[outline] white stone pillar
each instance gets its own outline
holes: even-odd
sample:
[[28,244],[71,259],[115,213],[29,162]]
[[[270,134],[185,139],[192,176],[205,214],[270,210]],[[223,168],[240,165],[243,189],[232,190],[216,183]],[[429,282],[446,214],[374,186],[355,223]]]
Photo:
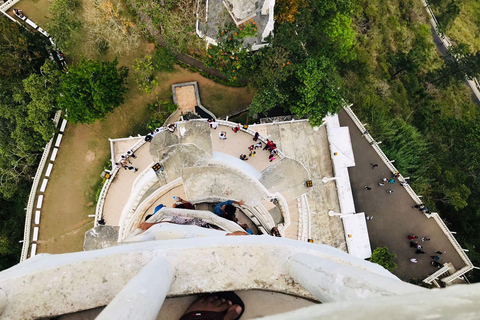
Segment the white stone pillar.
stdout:
[[8,303],[7,297],[5,292],[1,287],[0,290],[0,316],[2,315],[7,306],[7,301]]
[[377,273],[367,271],[357,267],[351,266],[346,263],[335,262],[334,258],[329,257],[323,258],[302,253],[290,257],[287,263],[287,269],[293,279],[300,284],[321,302],[328,302],[361,299],[368,298],[374,296],[382,296],[404,294],[422,292],[427,289],[404,282],[397,278],[381,275],[387,270],[381,270]]
[[140,319],[149,320],[155,320],[159,312],[172,283],[174,278],[174,271],[169,261],[162,257],[154,259],[140,270],[125,286],[100,314],[95,320],[109,320],[113,319],[120,320]]

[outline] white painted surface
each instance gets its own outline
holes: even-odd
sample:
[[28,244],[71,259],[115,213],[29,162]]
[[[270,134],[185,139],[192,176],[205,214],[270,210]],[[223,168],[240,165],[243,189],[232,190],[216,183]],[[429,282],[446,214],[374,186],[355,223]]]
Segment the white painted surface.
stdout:
[[[255,289],[280,292],[302,297],[313,298],[303,287],[288,277],[287,260],[294,255],[303,253],[315,256],[324,261],[344,265],[346,269],[353,273],[358,269],[361,277],[378,275],[397,280],[391,283],[418,288],[410,284],[406,284],[380,266],[360,259],[334,248],[324,245],[306,243],[294,240],[263,235],[259,236],[223,236],[157,241],[150,241],[119,245],[104,249],[55,255],[39,255],[16,266],[0,272],[0,286],[9,297],[21,297],[21,303],[10,303],[2,316],[7,319],[31,319],[51,317],[56,315],[75,312],[108,304],[141,268],[157,257],[167,257],[175,271],[176,278],[169,291],[168,296],[176,296],[202,292]],[[333,276],[320,272],[312,273],[311,278]],[[42,294],[27,294],[41,290]],[[161,227],[161,223],[149,229]],[[44,290],[47,286],[56,290]],[[28,286],[22,285],[28,281]]]
[[343,215],[341,218],[343,223],[345,234],[346,241],[349,253],[357,257],[365,259],[370,258],[372,254],[370,243],[369,241],[365,241],[364,239],[369,239],[367,225],[365,216],[364,212],[352,215]]
[[51,163],[49,163],[47,167],[47,169],[45,175],[47,177],[49,177],[51,173],[53,168],[53,164]]
[[67,124],[67,120],[65,119],[63,119],[62,122],[61,126],[60,131],[61,132],[63,133],[65,129]]
[[34,217],[35,221],[34,219],[35,224],[39,225],[40,224],[41,212],[42,211],[36,210],[35,213],[35,219]]
[[36,242],[37,240],[38,242],[39,231],[39,227],[34,227],[33,230],[33,234],[32,241]]
[[44,195],[43,197],[43,195],[39,195],[38,198],[37,203],[37,207],[35,208],[40,209],[41,209],[43,202]]
[[[356,212],[348,171],[348,167],[355,166],[354,156],[348,127],[340,127],[338,115],[326,117],[326,126],[334,172],[338,195],[348,252],[357,257],[364,259],[371,256],[371,248],[364,213],[359,214],[355,214]],[[347,216],[352,214],[352,218]],[[334,182],[325,182],[329,184]]]
[[334,260],[320,258],[313,255],[300,253],[292,256],[288,259],[287,266],[289,273],[295,281],[299,283],[318,299],[324,303],[328,302],[360,299],[364,299],[370,297],[386,295],[405,294],[426,291],[426,289],[418,286],[413,286],[398,279],[393,279],[382,275],[374,274],[362,269],[353,269],[346,265],[339,263]]
[[26,19],[25,22],[33,28],[36,29],[38,28],[38,25],[33,22],[32,20],[28,19]]
[[34,257],[36,254],[37,248],[37,244],[35,243],[31,245],[31,250],[30,257]]
[[230,167],[234,167],[244,173],[248,174],[252,177],[258,180],[261,176],[261,173],[259,172],[251,165],[246,161],[241,160],[238,158],[224,153],[218,152],[213,152],[212,157],[209,161],[209,164],[215,164],[226,165]]
[[40,192],[45,192],[47,185],[48,181],[49,180],[45,178],[42,183],[41,187],[40,188]]
[[375,297],[354,301],[350,300],[323,304],[302,308],[291,312],[260,318],[263,320],[317,320],[334,319],[357,320],[400,319],[431,320],[435,319],[462,320],[471,320],[479,318],[480,310],[480,283],[467,285],[456,285],[438,290],[427,290],[417,293],[391,296]]
[[58,134],[55,144],[55,147],[59,147],[62,139],[63,138],[63,134]]
[[57,154],[59,149],[58,148],[54,148],[51,155],[50,161],[53,161],[51,162],[55,161]]
[[99,315],[95,320],[112,320],[110,319],[123,320],[139,319],[150,320],[155,320],[159,312],[174,279],[174,272],[168,260],[162,257],[158,257],[150,262],[137,273]]

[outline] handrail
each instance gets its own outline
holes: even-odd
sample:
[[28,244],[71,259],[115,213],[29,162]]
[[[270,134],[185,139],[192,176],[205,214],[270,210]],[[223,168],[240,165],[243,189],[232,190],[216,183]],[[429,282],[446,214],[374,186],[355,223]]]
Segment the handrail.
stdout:
[[467,265],[473,267],[473,265],[466,254],[461,247],[458,242],[453,236],[444,222],[439,216],[438,213],[435,212],[431,214],[431,215],[450,240],[458,253],[462,258]]
[[[456,277],[449,276],[450,281],[469,271],[473,268],[473,264],[463,250],[463,249],[452,234],[443,221],[436,212],[431,214],[426,214],[427,218],[433,217],[434,219],[447,237],[457,252],[465,263],[470,269],[466,271],[463,272],[465,268],[463,268],[455,273]],[[368,131],[361,122],[349,106],[345,106],[344,109],[363,134],[363,136],[367,139],[389,169],[393,172],[399,172],[383,152]],[[403,186],[417,204],[423,203],[410,186],[410,185]],[[405,181],[405,179],[400,174],[399,179]],[[459,273],[461,271],[464,273]]]
[[[96,207],[94,226],[95,227],[99,226],[98,225],[98,221],[102,219],[103,213],[103,209],[105,201],[106,196],[108,192],[110,186],[119,170],[119,168],[115,166],[112,170],[110,174],[111,174],[110,178],[106,181],[102,187]],[[142,139],[134,145],[131,149],[132,152],[135,152],[137,150],[147,142],[143,139]]]
[[[24,231],[24,235],[21,254],[20,258],[20,262],[21,262],[27,259],[28,251],[30,244],[31,218],[32,219],[34,203],[38,187],[38,185],[50,152],[51,146],[55,137],[55,134],[46,145],[45,147],[40,161],[33,181],[27,204],[25,222]],[[56,126],[58,125],[62,111],[58,109],[53,120]]]
[[429,284],[430,284],[435,280],[441,275],[450,270],[452,268],[448,265],[444,265],[443,267],[439,269],[435,272],[423,280],[422,282]]

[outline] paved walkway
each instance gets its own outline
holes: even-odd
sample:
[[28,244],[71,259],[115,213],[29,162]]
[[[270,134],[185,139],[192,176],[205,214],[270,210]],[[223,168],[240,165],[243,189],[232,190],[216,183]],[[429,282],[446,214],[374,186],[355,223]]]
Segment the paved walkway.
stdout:
[[[149,144],[146,143],[135,152],[137,159],[129,158],[133,166],[137,167],[138,171],[136,172],[120,169],[116,175],[107,193],[104,207],[103,216],[107,225],[119,225],[120,218],[124,207],[129,198],[130,193],[134,182],[138,175],[148,167],[152,162],[149,152]],[[133,140],[130,144],[130,149],[137,142]],[[124,142],[121,146],[126,146]],[[129,149],[127,146],[125,151]],[[115,154],[119,154],[116,151]]]
[[[341,126],[349,126],[356,165],[349,170],[356,210],[375,218],[367,223],[372,249],[385,246],[389,248],[390,252],[397,254],[396,262],[399,268],[392,272],[404,281],[414,278],[421,280],[438,270],[430,265],[431,255],[435,255],[435,251],[447,251],[440,259],[440,263],[451,262],[457,270],[464,266],[463,261],[433,218],[429,219],[417,209],[411,209],[415,204],[413,200],[401,185],[397,182],[393,185],[386,183],[384,187],[377,185],[382,177],[391,178],[391,173],[374,150],[369,144],[347,114],[343,110],[339,115]],[[410,234],[414,234],[421,238],[425,236],[432,240],[427,242],[417,241],[424,247],[425,255],[415,254],[415,250],[409,247],[409,241],[406,237]],[[408,260],[416,257],[419,263],[413,264]],[[378,163],[378,168],[372,169],[370,163]],[[386,189],[391,189],[393,194],[387,194]],[[370,186],[372,190],[365,190],[365,186]]]

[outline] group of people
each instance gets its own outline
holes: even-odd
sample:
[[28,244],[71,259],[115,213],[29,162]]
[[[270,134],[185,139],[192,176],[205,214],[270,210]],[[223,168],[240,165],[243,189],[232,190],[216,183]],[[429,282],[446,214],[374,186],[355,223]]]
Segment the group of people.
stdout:
[[[396,183],[396,179],[398,180],[400,184],[404,187],[405,187],[409,184],[405,181],[401,181],[397,179],[400,177],[400,173],[397,171],[394,173],[392,173],[392,177],[389,179],[385,178],[387,177],[382,177],[380,181],[378,182],[378,186],[383,187],[388,183],[388,184],[393,185]],[[370,163],[370,164],[373,170],[374,169],[378,167],[378,164],[374,163]],[[389,194],[393,194],[393,190],[392,189],[388,189],[385,191]],[[371,190],[373,189],[369,186],[364,186],[365,190]]]
[[[241,206],[245,203],[242,199],[241,201],[228,200],[227,201],[219,203],[213,208],[213,213],[222,218],[235,222],[239,225],[249,234],[253,234],[251,230],[246,223],[241,223],[237,218],[235,214],[237,209],[233,204]],[[193,219],[174,216],[170,222],[171,223],[187,225],[196,225],[201,227],[205,227],[209,228],[213,226],[198,218],[193,218]],[[179,197],[173,196],[175,203],[171,206],[174,208],[180,208],[194,210],[195,206],[191,203]],[[161,222],[152,223],[146,222],[149,218],[156,214],[165,205],[161,204],[154,208],[154,213],[146,216],[145,221],[139,227],[140,229],[145,230],[149,229],[153,225]]]
[[133,152],[132,150],[128,150],[125,154],[121,155],[121,156],[120,160],[116,163],[117,168],[123,168],[126,170],[137,172],[138,170],[132,163],[129,158],[131,157],[131,158],[135,159],[137,158]]
[[[410,247],[416,250],[414,254],[426,254],[424,250],[421,250],[425,248],[416,241],[419,237],[415,235],[408,235],[407,238],[410,242]],[[436,256],[431,256],[432,260],[430,264],[435,267],[440,268],[443,266],[439,261],[440,259],[440,255],[447,252],[445,251],[435,251]],[[430,241],[430,238],[426,237],[421,237],[422,242],[426,242]],[[414,263],[418,262],[416,258],[412,258],[411,257],[410,262]]]
[[414,208],[419,209],[422,213],[426,214],[430,213],[430,210],[423,204],[418,204],[411,207]]
[[[145,141],[147,142],[151,142],[156,134],[157,134],[163,131],[164,129],[163,127],[159,127],[149,133],[145,136]],[[174,133],[177,127],[177,123],[173,123],[166,126],[166,131],[167,129],[170,133]]]

